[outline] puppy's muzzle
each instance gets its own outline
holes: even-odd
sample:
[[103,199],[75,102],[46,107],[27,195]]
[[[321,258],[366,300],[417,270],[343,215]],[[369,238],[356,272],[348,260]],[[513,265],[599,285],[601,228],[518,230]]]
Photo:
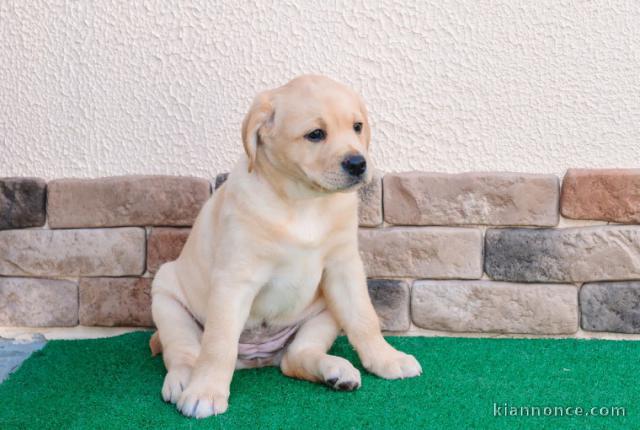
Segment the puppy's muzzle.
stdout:
[[353,154],[347,156],[341,163],[343,169],[351,176],[356,178],[360,178],[366,171],[366,160],[362,155],[358,154]]

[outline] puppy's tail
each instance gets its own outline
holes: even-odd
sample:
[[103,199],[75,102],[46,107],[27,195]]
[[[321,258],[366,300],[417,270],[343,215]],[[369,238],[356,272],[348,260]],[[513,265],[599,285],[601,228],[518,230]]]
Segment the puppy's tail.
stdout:
[[157,330],[151,337],[149,343],[149,344],[151,351],[151,356],[155,356],[162,352],[162,346]]

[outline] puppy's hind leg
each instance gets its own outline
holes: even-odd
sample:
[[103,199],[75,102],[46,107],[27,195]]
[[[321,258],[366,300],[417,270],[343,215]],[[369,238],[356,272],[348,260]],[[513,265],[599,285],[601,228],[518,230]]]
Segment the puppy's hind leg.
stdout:
[[152,311],[153,319],[158,330],[157,334],[161,345],[164,363],[167,370],[162,389],[162,397],[166,402],[176,403],[189,382],[194,364],[200,352],[200,343],[202,335],[202,330],[191,314],[187,310],[170,292],[178,290],[177,279],[174,272],[173,263],[167,263],[160,268],[155,277],[152,289]]
[[284,374],[291,377],[324,383],[337,390],[354,390],[361,386],[361,379],[359,371],[347,360],[343,358],[327,354],[338,334],[340,329],[337,323],[328,310],[325,310],[303,324],[296,334],[294,339],[288,347],[280,364],[281,369]]

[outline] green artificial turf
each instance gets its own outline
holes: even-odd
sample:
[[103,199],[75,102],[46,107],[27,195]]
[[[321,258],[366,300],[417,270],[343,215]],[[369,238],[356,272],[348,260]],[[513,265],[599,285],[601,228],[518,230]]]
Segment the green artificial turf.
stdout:
[[[640,427],[640,389],[637,382],[640,354],[640,343],[627,341],[430,338],[391,337],[388,341],[398,348],[417,356],[425,371],[421,377],[397,381],[386,381],[363,372],[362,388],[354,392],[335,392],[323,386],[284,377],[276,367],[237,371],[231,387],[230,407],[225,415],[199,420],[184,418],[170,405],[161,400],[160,391],[165,371],[160,357],[151,358],[148,348],[149,333],[139,332],[108,339],[73,341],[52,341],[26,361],[19,370],[0,386],[0,429],[80,429],[215,428],[296,429],[389,428],[514,429],[518,428],[579,429],[593,428],[624,429]],[[626,416],[494,417],[494,402],[516,406],[601,407],[620,406],[626,408]],[[345,338],[339,338],[332,352],[345,357],[360,365]]]

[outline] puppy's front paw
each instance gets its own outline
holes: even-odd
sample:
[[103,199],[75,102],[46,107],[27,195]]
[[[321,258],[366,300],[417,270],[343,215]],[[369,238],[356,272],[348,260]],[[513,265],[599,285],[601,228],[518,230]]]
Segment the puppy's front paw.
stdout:
[[341,357],[327,355],[320,361],[319,365],[323,380],[324,383],[337,390],[350,391],[354,390],[360,387],[361,383],[361,379],[360,372],[348,361]]
[[182,393],[176,405],[177,409],[185,416],[199,418],[203,418],[224,413],[228,407],[228,394],[222,394],[208,383],[193,380]]
[[191,368],[187,366],[179,366],[170,369],[165,377],[162,389],[162,397],[165,402],[169,402],[175,404],[184,390],[187,386],[189,382],[191,374]]
[[388,353],[382,354],[375,359],[367,366],[367,370],[385,379],[398,379],[419,376],[422,372],[419,362],[412,356],[396,350],[392,349]]

